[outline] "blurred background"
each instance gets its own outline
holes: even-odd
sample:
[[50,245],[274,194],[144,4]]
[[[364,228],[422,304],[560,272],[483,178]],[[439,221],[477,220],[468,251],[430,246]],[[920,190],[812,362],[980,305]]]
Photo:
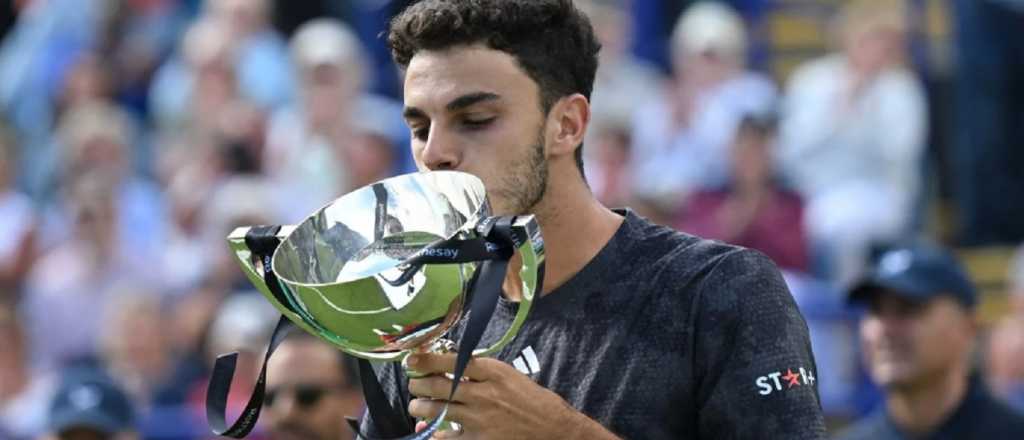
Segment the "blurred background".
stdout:
[[[209,438],[203,406],[210,365],[217,354],[241,349],[235,406],[243,405],[277,313],[249,286],[223,239],[235,225],[296,223],[328,200],[378,179],[414,170],[400,113],[401,82],[380,35],[389,19],[409,1],[361,0],[0,0],[0,376],[0,439],[34,438],[45,431],[53,394],[69,369],[102,369],[130,395],[141,439]],[[593,100],[593,120],[585,146],[587,179],[597,196],[609,206],[631,206],[645,216],[688,232],[759,249],[778,262],[811,328],[823,406],[834,428],[858,419],[880,402],[860,360],[855,312],[844,307],[842,290],[858,277],[881,245],[913,237],[934,239],[957,251],[982,292],[977,366],[997,393],[1024,410],[1024,251],[1024,234],[1024,0],[730,0],[577,0],[591,17],[604,47]]]

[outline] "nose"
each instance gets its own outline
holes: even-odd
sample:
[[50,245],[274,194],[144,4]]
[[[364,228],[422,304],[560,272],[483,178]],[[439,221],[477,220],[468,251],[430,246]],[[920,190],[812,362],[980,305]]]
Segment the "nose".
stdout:
[[430,170],[454,170],[460,165],[462,156],[453,135],[452,137],[436,124],[431,128],[426,141],[421,152],[421,160],[424,166]]

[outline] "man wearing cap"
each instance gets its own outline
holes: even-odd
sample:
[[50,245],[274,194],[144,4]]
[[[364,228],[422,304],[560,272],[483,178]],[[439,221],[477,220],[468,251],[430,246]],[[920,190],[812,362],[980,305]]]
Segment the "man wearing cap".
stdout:
[[884,253],[867,276],[850,291],[849,302],[866,305],[867,311],[860,324],[862,344],[869,371],[873,379],[883,390],[885,397],[884,409],[847,430],[838,438],[847,439],[967,439],[982,438],[988,440],[1024,438],[1024,418],[990,395],[980,377],[971,373],[971,354],[977,330],[974,309],[977,299],[973,285],[953,255],[931,245],[916,244],[895,248]]
[[134,412],[132,404],[125,392],[107,377],[99,372],[89,371],[73,371],[65,377],[51,402],[47,440],[132,440],[137,439],[134,423]]

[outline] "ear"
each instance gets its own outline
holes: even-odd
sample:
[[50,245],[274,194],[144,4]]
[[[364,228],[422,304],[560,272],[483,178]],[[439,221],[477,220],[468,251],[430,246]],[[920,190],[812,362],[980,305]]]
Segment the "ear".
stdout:
[[549,157],[572,156],[583,141],[591,116],[589,100],[582,95],[577,93],[559,99],[552,108],[548,116],[548,134],[550,141],[548,145],[548,153]]

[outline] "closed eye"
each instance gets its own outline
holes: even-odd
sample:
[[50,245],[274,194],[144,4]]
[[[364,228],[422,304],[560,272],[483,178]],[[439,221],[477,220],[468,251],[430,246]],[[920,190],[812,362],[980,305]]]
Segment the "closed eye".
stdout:
[[429,134],[429,126],[421,126],[419,127],[410,127],[411,133],[414,139],[425,142]]
[[463,120],[463,125],[467,128],[471,130],[480,129],[485,127],[492,123],[497,117],[489,117],[491,118],[475,119],[467,119]]

